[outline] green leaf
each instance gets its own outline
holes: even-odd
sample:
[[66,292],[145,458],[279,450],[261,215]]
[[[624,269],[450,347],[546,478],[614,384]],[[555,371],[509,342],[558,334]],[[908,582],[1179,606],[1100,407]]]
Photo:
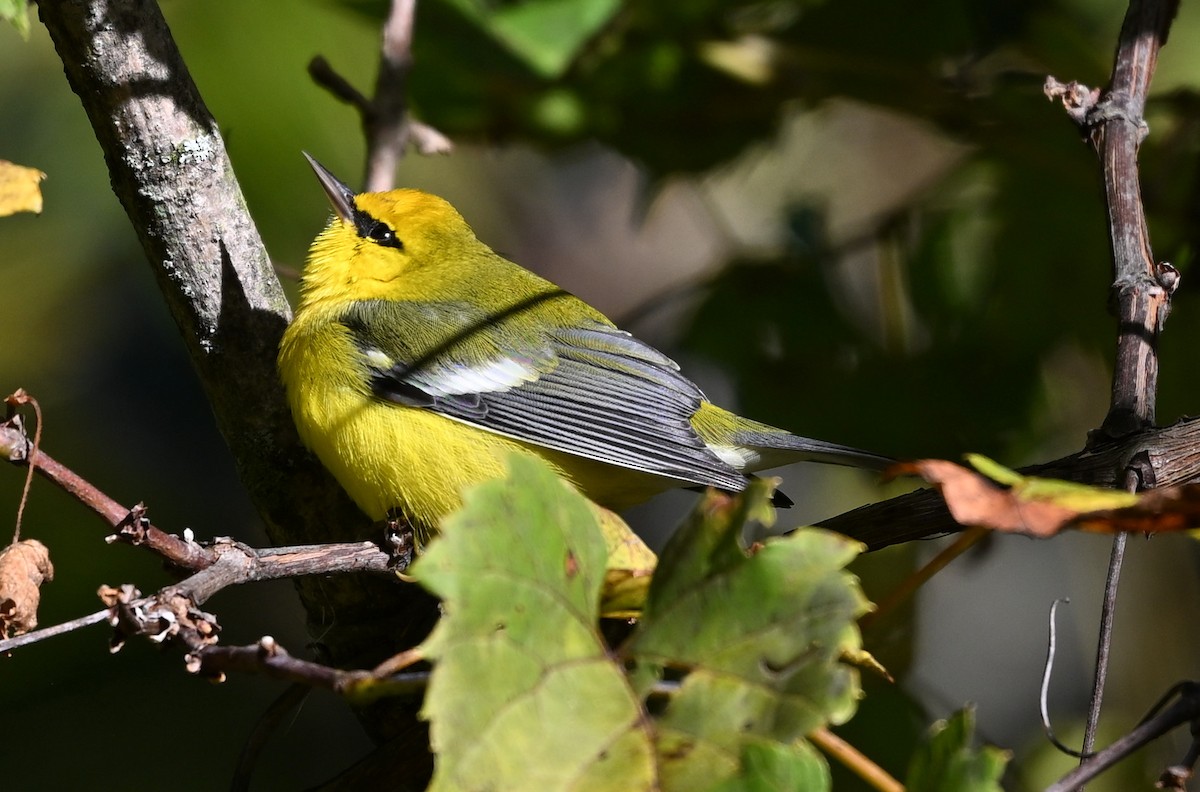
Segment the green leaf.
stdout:
[[0,18],[8,21],[15,27],[24,40],[28,40],[30,31],[30,24],[28,10],[28,0],[0,0]]
[[828,789],[831,785],[828,768],[816,749],[804,742],[788,745],[763,741],[748,741],[743,751],[740,770],[736,776],[727,779],[712,789],[711,792],[794,792],[798,790],[811,790]]
[[638,630],[626,650],[637,662],[644,683],[644,666],[688,670],[659,720],[658,749],[664,789],[704,789],[728,782],[741,789],[733,779],[752,779],[749,763],[766,761],[784,775],[829,778],[824,760],[800,739],[815,727],[846,721],[853,714],[860,691],[857,671],[841,662],[842,655],[861,647],[856,620],[869,606],[855,579],[842,568],[860,552],[860,545],[835,534],[808,528],[767,542],[752,556],[741,550],[738,538],[748,515],[758,512],[767,503],[768,486],[759,482],[738,499],[712,494],[664,548]]
[[435,662],[422,716],[431,721],[431,742],[438,757],[432,790],[635,790],[655,787],[652,746],[640,701],[633,695],[623,671],[610,657],[596,627],[600,593],[605,574],[606,548],[590,504],[535,459],[513,456],[508,478],[479,486],[466,494],[465,507],[446,522],[441,535],[413,568],[413,574],[444,601],[445,614],[422,649]]
[[947,721],[938,722],[932,727],[929,740],[914,754],[907,781],[907,792],[1001,792],[1000,780],[1009,756],[1007,752],[994,747],[986,746],[976,750],[971,747],[974,731],[974,711],[966,707]]
[[553,79],[563,74],[585,44],[609,21],[620,6],[620,0],[528,0],[499,6],[483,0],[447,0],[543,77]]

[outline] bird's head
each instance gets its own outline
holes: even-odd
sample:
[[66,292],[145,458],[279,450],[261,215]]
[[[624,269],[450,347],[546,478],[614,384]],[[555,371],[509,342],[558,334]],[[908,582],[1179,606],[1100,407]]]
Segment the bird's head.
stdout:
[[482,252],[489,252],[458,212],[446,200],[417,190],[401,189],[386,192],[357,194],[309,155],[305,154],[334,208],[334,217],[313,243],[301,283],[305,302],[342,302],[375,299],[434,299],[452,294],[470,273],[466,271]]

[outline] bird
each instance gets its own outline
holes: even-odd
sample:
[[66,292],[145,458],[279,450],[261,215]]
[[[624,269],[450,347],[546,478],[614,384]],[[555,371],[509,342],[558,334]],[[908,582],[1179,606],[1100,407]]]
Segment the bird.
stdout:
[[[801,436],[739,416],[712,403],[671,358],[623,330],[586,302],[490,249],[446,200],[412,188],[358,194],[305,152],[334,210],[329,223],[313,242],[301,277],[299,303],[279,345],[278,369],[299,436],[367,516],[379,521],[400,514],[425,538],[437,532],[440,521],[460,507],[466,488],[504,475],[509,454],[535,455],[593,502],[616,512],[675,487],[741,492],[756,472],[801,460],[882,469],[894,461],[885,456]],[[792,502],[779,492],[774,504],[785,507]]]

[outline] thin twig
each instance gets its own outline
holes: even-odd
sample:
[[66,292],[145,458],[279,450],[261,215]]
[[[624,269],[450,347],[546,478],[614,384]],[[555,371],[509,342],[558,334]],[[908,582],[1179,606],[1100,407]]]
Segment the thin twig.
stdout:
[[326,89],[338,99],[352,106],[364,115],[370,112],[370,101],[347,80],[334,70],[327,60],[323,56],[317,55],[308,63],[308,72],[311,78],[320,86]]
[[20,424],[13,419],[0,423],[0,456],[15,464],[23,464],[63,490],[101,517],[114,532],[107,541],[120,541],[150,549],[178,568],[191,570],[201,569],[214,562],[209,553],[195,543],[165,532],[152,525],[146,517],[145,507],[140,504],[131,509],[125,507],[38,447],[36,442],[30,447]]
[[369,689],[374,697],[408,695],[421,692],[428,685],[429,671],[413,672],[380,677],[370,671],[339,669],[294,657],[269,636],[265,636],[256,644],[236,647],[206,646],[192,653],[190,670],[200,675],[223,680],[227,672],[234,671],[260,674],[319,689],[324,689],[354,697],[361,696],[364,690]]
[[846,741],[824,727],[820,727],[807,735],[807,739],[828,755],[836,759],[870,786],[880,792],[904,792],[904,786],[888,773]]
[[1096,654],[1096,661],[1091,695],[1082,746],[1081,762],[1086,762],[1094,750],[1110,658],[1117,596],[1121,570],[1127,543],[1127,533],[1121,532],[1114,536],[1106,576]]
[[250,789],[250,783],[260,755],[268,740],[279,728],[284,718],[294,710],[298,709],[312,691],[311,687],[300,683],[292,683],[268,707],[261,717],[243,746],[230,785],[230,792],[245,792]]
[[383,27],[379,62],[370,117],[364,119],[364,131],[367,143],[364,183],[365,191],[372,192],[389,190],[394,186],[396,169],[409,141],[407,83],[412,64],[411,50],[416,0],[392,0],[388,17]]
[[364,180],[364,190],[370,192],[391,190],[394,185],[396,169],[410,142],[423,155],[447,153],[453,149],[451,141],[436,129],[412,118],[407,99],[408,76],[412,66],[412,46],[416,0],[392,0],[388,16],[382,29],[379,63],[373,96],[368,98],[334,70],[327,60],[317,55],[309,64],[308,71],[315,82],[358,111],[367,145]]
[[[1119,583],[1128,537],[1127,532],[1120,532],[1114,536],[1106,576],[1098,635],[1095,668],[1092,688],[1081,751],[1081,763],[1088,762],[1094,750],[1110,658]],[[1133,492],[1139,488],[1140,478],[1132,466],[1126,470],[1125,490]]]
[[[1196,723],[1200,716],[1200,685],[1190,682],[1177,685],[1161,700],[1156,704],[1150,715],[1131,731],[1095,755],[1047,788],[1045,792],[1071,792],[1082,789],[1083,785],[1151,741],[1184,723]],[[1177,694],[1178,698],[1172,705],[1165,706],[1169,697]]]
[[[372,542],[362,542],[256,549],[224,538],[208,549],[214,561],[181,582],[165,587],[150,597],[126,596],[119,604],[130,617],[124,628],[127,632],[164,637],[164,632],[177,633],[188,609],[197,608],[218,592],[230,586],[277,579],[350,572],[368,572],[385,575],[394,574],[393,559]],[[0,642],[0,653],[95,624],[113,616],[119,597],[117,589],[105,589],[113,599],[109,609],[56,626],[35,631]],[[192,641],[198,647],[204,641]],[[213,620],[213,636],[217,629]]]
[[373,669],[373,674],[377,677],[384,677],[393,675],[423,660],[425,655],[418,649],[414,648],[396,654]]
[[1049,617],[1049,631],[1046,662],[1045,662],[1039,700],[1039,709],[1043,730],[1049,742],[1061,752],[1073,757],[1082,759],[1087,758],[1088,754],[1077,751],[1064,744],[1058,739],[1053,730],[1049,713],[1049,690],[1056,653],[1057,644],[1056,629],[1056,614],[1059,604],[1071,602],[1066,598],[1055,599],[1052,604]]
[[35,630],[10,638],[0,640],[0,654],[6,654],[15,649],[90,626],[108,621],[111,615],[111,611],[107,609],[49,627]]
[[923,566],[910,575],[883,599],[879,602],[874,610],[860,619],[860,629],[867,630],[905,602],[923,585],[936,574],[984,538],[990,533],[987,528],[973,527],[963,532],[953,543],[945,548]]
[[[37,400],[23,390],[19,389],[5,399],[9,412],[5,422],[12,422],[15,418],[15,408],[27,404],[31,406],[34,412],[36,421],[34,437],[31,449],[27,451],[29,457],[35,457],[40,447],[43,422],[42,414]],[[10,544],[17,544],[20,540],[20,536],[23,516],[28,500],[33,478],[34,467],[31,463],[27,471],[17,510],[13,537]]]

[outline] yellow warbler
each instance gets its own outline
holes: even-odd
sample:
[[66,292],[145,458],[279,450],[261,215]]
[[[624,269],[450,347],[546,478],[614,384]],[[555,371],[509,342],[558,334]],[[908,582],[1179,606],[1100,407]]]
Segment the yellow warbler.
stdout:
[[300,436],[365,512],[377,520],[397,508],[423,536],[460,505],[463,489],[504,473],[504,459],[513,452],[538,455],[596,503],[617,511],[669,488],[707,486],[739,492],[754,471],[802,460],[880,468],[891,461],[871,453],[800,437],[713,406],[670,358],[621,330],[593,307],[494,252],[479,240],[459,213],[443,199],[411,189],[357,195],[309,156],[336,214],[313,244],[302,276],[300,305],[282,340],[278,366]]

